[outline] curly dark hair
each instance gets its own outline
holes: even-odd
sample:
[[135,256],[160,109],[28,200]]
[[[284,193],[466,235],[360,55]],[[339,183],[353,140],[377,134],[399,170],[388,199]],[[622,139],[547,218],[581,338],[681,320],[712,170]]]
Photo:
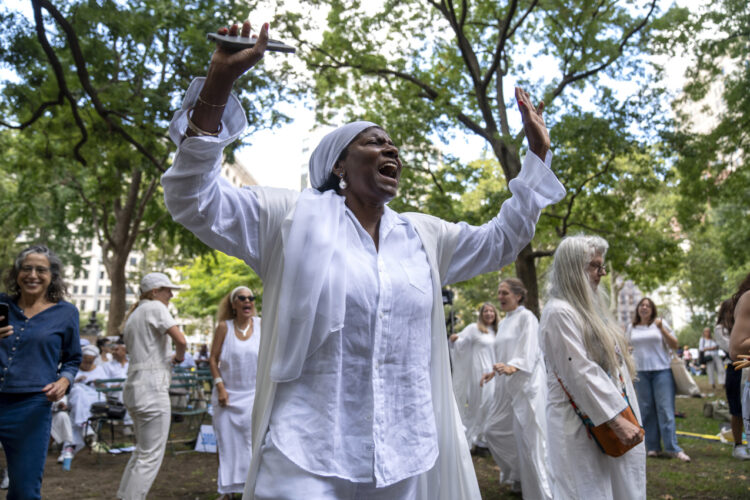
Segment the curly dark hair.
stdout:
[[45,256],[49,262],[51,277],[50,283],[46,291],[46,297],[51,302],[56,303],[62,300],[68,295],[67,286],[62,276],[62,263],[58,256],[47,247],[43,245],[32,245],[19,253],[14,262],[14,264],[9,270],[6,276],[5,283],[8,294],[15,300],[20,299],[21,291],[17,281],[23,263],[27,256],[31,254],[39,254]]
[[651,315],[647,320],[648,325],[651,325],[657,316],[657,310],[656,306],[652,300],[648,297],[643,297],[638,303],[635,309],[635,314],[633,320],[633,326],[637,326],[641,321],[640,315],[638,311],[641,304],[646,300],[650,305],[652,310]]

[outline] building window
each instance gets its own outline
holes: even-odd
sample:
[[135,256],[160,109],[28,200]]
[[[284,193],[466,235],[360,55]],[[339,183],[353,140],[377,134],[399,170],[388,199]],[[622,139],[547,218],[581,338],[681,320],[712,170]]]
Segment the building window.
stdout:
[[108,299],[105,303],[105,311],[108,311],[110,307],[110,302]]
[[137,265],[137,258],[135,257],[131,257],[130,260],[130,265],[134,266]]
[[101,273],[100,271],[100,279],[104,279],[104,274],[105,274],[103,270]]
[[106,291],[107,294],[110,294],[111,292],[111,286],[107,286]]
[[76,285],[74,285],[73,289],[73,293],[76,294],[78,293],[78,286]]
[[85,309],[85,304],[86,304],[85,300],[81,300],[79,305],[79,309],[82,311],[86,310]]
[[87,286],[85,285],[83,285],[81,291],[82,294],[87,294]]
[[101,310],[101,302],[102,301],[98,300],[96,302],[96,310],[99,311]]

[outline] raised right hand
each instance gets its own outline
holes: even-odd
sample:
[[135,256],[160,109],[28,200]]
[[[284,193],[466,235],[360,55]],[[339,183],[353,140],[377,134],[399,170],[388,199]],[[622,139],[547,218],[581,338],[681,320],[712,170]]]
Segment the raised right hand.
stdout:
[[[232,83],[244,73],[255,65],[263,58],[268,42],[268,31],[269,27],[268,23],[264,23],[260,31],[257,42],[253,47],[234,52],[223,49],[218,43],[216,50],[212,56],[211,63],[209,70],[209,78],[214,73],[217,78],[225,79],[224,81]],[[224,35],[236,36],[240,28],[236,23],[228,28],[224,27],[219,29],[218,33]],[[249,21],[245,21],[242,25],[240,33],[242,37],[250,37],[251,25]]]

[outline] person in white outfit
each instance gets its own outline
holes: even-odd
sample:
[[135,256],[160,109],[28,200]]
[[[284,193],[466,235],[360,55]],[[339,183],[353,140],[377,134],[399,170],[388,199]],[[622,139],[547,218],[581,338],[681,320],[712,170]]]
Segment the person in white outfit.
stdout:
[[[562,198],[566,192],[543,159],[549,160],[549,137],[540,112],[521,89],[516,90],[530,150],[518,175],[508,186],[513,196],[503,203],[499,215],[483,226],[452,223],[424,214],[399,214],[386,205],[397,195],[402,166],[399,151],[385,130],[370,121],[351,122],[326,135],[310,156],[311,188],[300,192],[256,186],[237,188],[221,177],[222,149],[242,134],[247,121],[237,98],[230,95],[234,81],[262,58],[268,43],[268,24],[263,25],[254,48],[234,53],[217,47],[206,79],[194,80],[170,126],[170,136],[179,146],[174,162],[162,178],[166,205],[173,217],[211,247],[244,260],[264,281],[264,318],[253,417],[253,452],[244,493],[244,499],[386,499],[473,500],[481,497],[452,391],[441,287],[508,265],[531,239],[541,208]],[[250,22],[244,22],[241,35],[250,35]],[[219,32],[238,35],[238,25]]]
[[506,316],[500,323],[494,346],[495,363],[492,370],[482,377],[482,385],[495,380],[494,398],[484,433],[491,453],[501,470],[500,482],[510,483],[513,490],[522,492],[525,499],[551,499],[552,495],[549,479],[546,445],[547,431],[545,408],[547,392],[544,364],[538,336],[538,319],[523,305],[527,292],[522,282],[514,277],[501,281],[498,290],[498,301]]
[[252,443],[251,425],[260,340],[261,320],[256,314],[254,293],[247,287],[239,286],[221,300],[217,314],[218,324],[213,339],[209,364],[214,381],[211,399],[213,410],[213,425],[217,442],[219,464],[217,490],[226,498],[231,498],[234,493],[242,494],[251,459]]
[[469,446],[474,446],[486,448],[483,432],[494,394],[494,382],[484,388],[479,384],[483,374],[491,370],[494,363],[494,344],[498,321],[497,309],[491,303],[485,302],[479,309],[477,321],[469,325],[459,333],[451,335],[450,339],[459,359],[468,364],[468,373],[466,393],[467,404],[463,421]]
[[699,351],[707,370],[709,382],[714,390],[716,387],[717,380],[721,386],[724,376],[723,362],[719,354],[719,345],[713,338],[711,328],[707,327],[702,331],[702,336],[699,341]]
[[[87,345],[82,347],[83,358],[78,373],[70,390],[68,401],[73,434],[73,452],[77,453],[85,447],[85,435],[93,434],[93,430],[88,424],[88,420],[91,416],[91,404],[105,399],[101,393],[97,391],[95,385],[96,380],[108,378],[102,364],[96,365],[97,360],[101,359],[99,349],[93,345]],[[64,448],[69,443],[64,443]]]
[[166,446],[170,424],[171,410],[168,391],[171,377],[168,340],[174,341],[176,351],[171,360],[172,365],[183,361],[187,342],[167,307],[175,289],[180,289],[164,273],[149,273],[141,280],[139,300],[126,315],[122,336],[130,356],[127,377],[123,390],[123,401],[134,424],[136,447],[124,470],[117,494],[118,498],[127,500],[144,499],[159,471]]
[[[620,414],[629,405],[622,393],[624,389],[637,420],[641,421],[637,401],[631,380],[635,368],[623,333],[608,308],[608,301],[597,292],[600,280],[605,273],[604,258],[609,244],[598,236],[572,236],[562,240],[555,252],[549,280],[549,295],[540,320],[540,337],[546,362],[548,394],[547,413],[549,462],[553,497],[563,499],[642,499],[646,497],[646,457],[640,429]],[[595,426],[607,424],[624,445],[636,445],[619,458],[604,454],[593,439],[588,436],[587,429],[575,411],[561,384],[565,387],[577,406]]]

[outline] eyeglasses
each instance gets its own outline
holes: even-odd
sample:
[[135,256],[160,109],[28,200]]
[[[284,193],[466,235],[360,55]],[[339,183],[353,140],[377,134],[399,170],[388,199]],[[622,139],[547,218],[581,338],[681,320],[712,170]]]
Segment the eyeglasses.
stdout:
[[250,302],[254,302],[256,297],[252,296],[237,295],[236,298],[236,300],[238,300],[242,302],[248,301]]
[[45,275],[50,272],[50,268],[41,266],[32,266],[28,265],[20,267],[20,272],[26,274],[30,274],[35,271],[37,275]]
[[605,265],[603,264],[599,265],[592,263],[589,264],[590,269],[595,270],[598,274],[603,275],[607,273],[607,269]]

